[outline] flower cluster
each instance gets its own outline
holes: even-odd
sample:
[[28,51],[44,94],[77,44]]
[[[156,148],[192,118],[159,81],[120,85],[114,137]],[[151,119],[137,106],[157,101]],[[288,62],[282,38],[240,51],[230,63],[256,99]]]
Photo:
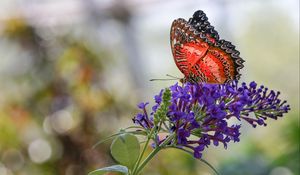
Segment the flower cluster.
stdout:
[[[217,147],[221,142],[226,148],[229,141],[238,142],[239,140],[241,124],[230,124],[229,120],[234,119],[238,122],[242,120],[246,121],[254,127],[258,125],[266,125],[267,118],[276,119],[289,111],[290,107],[286,103],[286,101],[281,101],[278,97],[280,93],[272,90],[270,92],[267,87],[262,86],[258,87],[256,83],[252,81],[248,86],[245,82],[240,85],[236,81],[226,84],[210,84],[202,83],[196,84],[186,83],[181,86],[176,84],[160,92],[155,98],[155,103],[149,116],[146,110],[147,103],[141,103],[138,106],[143,112],[136,115],[133,119],[134,123],[143,127],[146,131],[155,130],[156,135],[152,138],[157,147],[165,140],[172,135],[175,137],[167,145],[186,150],[191,150],[196,158],[200,158],[205,147],[208,147],[211,143]],[[159,140],[158,134],[162,132],[169,133],[165,139]]]

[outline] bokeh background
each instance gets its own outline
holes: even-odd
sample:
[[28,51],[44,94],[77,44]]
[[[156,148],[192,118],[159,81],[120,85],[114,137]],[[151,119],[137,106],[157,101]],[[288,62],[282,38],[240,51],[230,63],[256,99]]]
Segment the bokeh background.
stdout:
[[[95,149],[91,149],[95,143],[109,135],[117,132],[120,128],[132,125],[131,118],[137,113],[136,104],[142,101],[150,101],[159,90],[174,83],[174,81],[163,81],[149,82],[153,78],[165,78],[165,74],[170,74],[178,77],[182,76],[173,61],[169,44],[169,36],[170,26],[173,20],[180,17],[187,19],[198,9],[205,11],[211,23],[216,29],[221,37],[234,43],[246,62],[242,74],[242,81],[249,82],[253,80],[270,88],[281,91],[281,98],[288,100],[292,110],[288,114],[276,121],[268,121],[268,126],[255,128],[245,124],[242,129],[241,142],[229,145],[227,150],[213,146],[204,153],[204,158],[216,167],[222,175],[299,175],[299,132],[299,0],[293,0],[171,0],[42,0],[0,0],[0,175],[83,175],[96,168],[114,164],[109,152],[110,141],[100,145]],[[202,163],[179,151],[167,150],[158,155],[145,170],[143,175],[209,175],[213,172]]]

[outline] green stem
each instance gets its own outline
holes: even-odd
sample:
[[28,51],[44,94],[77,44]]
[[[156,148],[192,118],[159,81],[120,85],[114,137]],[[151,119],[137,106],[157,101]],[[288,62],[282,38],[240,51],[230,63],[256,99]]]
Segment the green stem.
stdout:
[[[151,140],[152,134],[153,134],[155,130],[154,128],[156,127],[153,127],[150,132],[149,136],[146,142],[142,152],[139,157],[136,164],[135,164],[134,168],[132,172],[132,175],[135,175],[137,172],[137,168],[138,168],[143,156],[148,145],[150,140]],[[162,123],[160,121],[159,128],[158,127],[157,132],[159,132],[161,128]]]
[[136,163],[132,171],[132,175],[136,175],[137,171],[137,167],[138,168],[143,156],[150,141],[153,133],[155,129],[155,128],[154,126],[151,130],[146,142],[143,149],[141,154],[140,154]]
[[165,141],[160,144],[162,145],[157,146],[148,156],[142,163],[138,168],[136,172],[137,173],[139,173],[150,160],[162,149],[174,138],[174,135],[170,135]]
[[[141,164],[137,169],[136,172],[138,174],[150,160],[162,149],[159,147],[158,147],[154,149],[148,156]],[[134,173],[133,175],[135,175]]]

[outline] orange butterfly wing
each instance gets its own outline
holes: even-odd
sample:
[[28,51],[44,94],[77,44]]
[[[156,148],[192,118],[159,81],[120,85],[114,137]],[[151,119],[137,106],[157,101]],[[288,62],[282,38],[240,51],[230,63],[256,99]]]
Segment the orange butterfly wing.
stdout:
[[179,69],[185,76],[185,81],[196,82],[218,83],[220,84],[231,81],[240,77],[239,71],[243,66],[244,60],[239,57],[239,53],[230,42],[223,40],[219,40],[218,34],[209,23],[205,14],[201,11],[197,11],[192,18],[188,22],[183,19],[174,20],[171,27],[170,39],[173,57],[176,64]]

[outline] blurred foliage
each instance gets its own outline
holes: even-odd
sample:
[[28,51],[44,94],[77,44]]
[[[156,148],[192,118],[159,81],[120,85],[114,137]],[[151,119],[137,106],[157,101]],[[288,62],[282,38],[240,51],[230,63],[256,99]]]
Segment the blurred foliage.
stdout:
[[[30,89],[26,94],[20,94],[23,98],[15,100],[8,97],[1,106],[0,121],[0,138],[1,142],[0,149],[0,155],[3,166],[6,167],[6,172],[18,175],[31,174],[44,174],[55,175],[53,174],[80,175],[85,174],[92,168],[103,166],[112,161],[106,151],[108,149],[106,145],[102,145],[102,149],[92,149],[92,146],[102,137],[98,129],[105,126],[108,127],[106,123],[101,123],[96,119],[101,115],[101,111],[105,111],[105,117],[111,117],[116,110],[119,115],[127,111],[118,111],[114,96],[105,89],[103,77],[103,56],[110,56],[103,53],[96,52],[82,42],[77,41],[69,36],[56,38],[60,43],[59,47],[64,46],[56,58],[51,58],[46,42],[38,33],[36,29],[20,18],[7,21],[6,26],[2,35],[7,38],[15,42],[20,43],[23,49],[34,53],[38,51],[39,54],[32,54],[33,62],[32,67],[26,74],[21,76],[22,81],[28,80]],[[20,78],[11,79],[17,86],[20,82]],[[108,107],[112,113],[107,112]],[[103,137],[108,133],[104,133]]]
[[298,116],[299,114],[294,113],[294,114],[289,117],[293,118],[287,122],[283,128],[282,126],[282,133],[279,134],[282,138],[282,142],[286,142],[288,150],[287,148],[277,159],[276,158],[272,164],[273,167],[285,165],[287,167],[292,171],[294,175],[300,175],[300,168],[299,164],[300,160],[300,146],[299,148],[300,143],[300,139],[299,135],[300,131]]
[[[299,134],[300,132],[297,117],[296,115],[290,115],[293,119],[284,125],[281,129],[280,137],[282,138],[281,142],[285,142],[287,145],[287,149],[279,154],[275,159],[270,159],[266,154],[263,149],[257,142],[253,140],[249,140],[247,144],[248,146],[245,152],[241,156],[234,158],[227,158],[224,163],[220,167],[220,173],[226,175],[236,174],[237,175],[267,175],[265,174],[278,175],[282,174],[285,175],[299,175],[299,147],[300,143]],[[271,149],[273,145],[269,145],[267,149]],[[256,147],[252,146],[256,144]]]

